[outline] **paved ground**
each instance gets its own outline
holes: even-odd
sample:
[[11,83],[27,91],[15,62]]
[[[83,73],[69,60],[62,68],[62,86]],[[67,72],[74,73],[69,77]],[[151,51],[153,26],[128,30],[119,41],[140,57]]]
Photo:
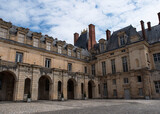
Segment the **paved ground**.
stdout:
[[69,100],[67,101],[62,102],[60,101],[40,101],[28,103],[22,102],[0,102],[0,114],[45,114],[43,113],[48,114],[160,114],[160,100]]

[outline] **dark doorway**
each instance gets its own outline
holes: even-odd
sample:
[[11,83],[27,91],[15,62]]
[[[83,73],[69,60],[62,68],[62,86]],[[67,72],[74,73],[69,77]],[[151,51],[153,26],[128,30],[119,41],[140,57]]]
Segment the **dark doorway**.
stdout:
[[92,89],[93,91],[93,85],[91,81],[89,81],[88,84],[88,98],[91,98],[89,99],[93,98],[93,94],[92,96],[93,92]]
[[1,72],[0,75],[0,101],[12,101],[13,100],[14,88],[15,79],[13,75],[13,74],[10,73],[10,72],[4,71],[6,72]]
[[28,77],[27,79],[26,77],[25,82],[24,94],[29,94],[30,92],[30,85],[31,81]]
[[68,99],[74,99],[74,84],[73,80],[69,79],[67,85],[67,95]]
[[39,98],[38,96],[39,100],[49,100],[49,91],[50,85],[49,87],[50,83],[49,80],[46,76],[42,76],[39,80],[39,87],[38,92]]

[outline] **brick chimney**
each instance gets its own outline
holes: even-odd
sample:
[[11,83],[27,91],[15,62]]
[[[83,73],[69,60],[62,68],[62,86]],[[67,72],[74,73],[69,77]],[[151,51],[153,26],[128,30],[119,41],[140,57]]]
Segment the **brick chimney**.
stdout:
[[79,34],[78,33],[74,33],[74,45],[75,45],[79,37]]
[[149,32],[151,29],[151,22],[147,22],[148,30]]
[[94,47],[95,43],[96,45],[95,34],[95,25],[91,24],[89,26],[89,35],[88,46],[88,50],[89,50]]
[[142,20],[139,22],[141,23],[142,35],[144,40],[147,40],[146,36],[145,31],[144,21]]
[[106,31],[106,35],[107,41],[108,41],[111,35],[111,31],[107,29]]
[[160,25],[160,11],[158,14],[159,23]]

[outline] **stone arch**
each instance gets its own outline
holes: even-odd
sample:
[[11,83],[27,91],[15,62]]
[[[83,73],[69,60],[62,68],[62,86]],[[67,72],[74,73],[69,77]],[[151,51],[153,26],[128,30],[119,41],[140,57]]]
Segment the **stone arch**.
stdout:
[[94,99],[95,88],[95,84],[93,80],[90,80],[88,83],[88,98],[92,99],[93,97]]
[[75,79],[71,78],[70,78],[67,83],[67,98],[70,99],[75,99],[77,94],[76,92],[76,88],[77,84]]
[[32,94],[31,93],[31,79],[30,78],[26,78],[25,80],[24,87],[24,95]]
[[40,77],[38,83],[38,99],[41,100],[47,100],[52,99],[50,97],[51,95],[52,81],[50,77],[51,76],[44,75]]
[[15,91],[16,86],[17,78],[15,74],[12,72],[7,70],[5,71],[0,72],[0,100],[5,101],[11,101],[15,100],[15,95],[16,91],[15,93],[16,89]]

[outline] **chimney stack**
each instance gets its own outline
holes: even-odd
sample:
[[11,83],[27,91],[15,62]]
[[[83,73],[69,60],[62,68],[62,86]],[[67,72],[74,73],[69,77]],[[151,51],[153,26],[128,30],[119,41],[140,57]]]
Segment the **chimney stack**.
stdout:
[[146,36],[145,31],[144,21],[142,20],[139,22],[141,23],[142,35],[144,39],[145,40],[146,40]]
[[74,33],[74,45],[75,45],[79,37],[79,34],[78,33]]
[[111,31],[107,29],[106,34],[107,41],[108,41],[111,35]]
[[158,14],[159,23],[160,25],[160,11]]
[[96,45],[95,34],[95,25],[91,24],[89,26],[89,35],[88,46],[88,50],[89,50],[94,47],[95,43]]
[[148,31],[152,30],[151,29],[151,22],[147,22],[148,27]]

